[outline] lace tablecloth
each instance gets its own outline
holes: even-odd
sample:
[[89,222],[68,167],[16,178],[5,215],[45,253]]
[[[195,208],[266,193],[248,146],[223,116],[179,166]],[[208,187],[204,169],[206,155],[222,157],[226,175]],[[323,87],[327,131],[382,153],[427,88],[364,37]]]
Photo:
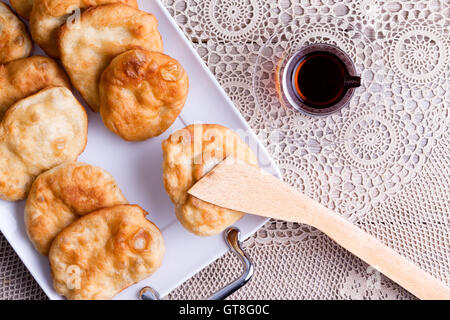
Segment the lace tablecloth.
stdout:
[[[426,270],[444,283],[450,286],[450,134],[450,0],[343,0],[162,0],[172,15],[277,162],[287,182],[344,216]],[[413,299],[413,296],[340,247],[320,232],[307,226],[272,220],[244,243],[257,268],[253,280],[231,297],[238,299]],[[259,52],[269,39],[280,47],[299,35],[306,42],[313,38],[345,46],[351,56],[369,66],[381,62],[383,75],[378,84],[373,74],[363,74],[371,83],[370,94],[360,94],[338,114],[324,118],[311,118],[278,106],[264,90],[271,80],[264,81],[261,93],[254,91],[251,78],[260,63]],[[1,234],[0,237],[0,299],[42,299],[46,297]],[[203,299],[239,274],[241,266],[233,255],[227,254],[169,294],[168,299]],[[351,37],[344,38],[326,24],[312,18],[318,15],[344,21],[363,34],[368,43],[364,44]],[[308,24],[308,35],[302,27],[302,23]],[[381,93],[382,99],[375,99],[375,92]],[[270,65],[262,72],[271,72]]]

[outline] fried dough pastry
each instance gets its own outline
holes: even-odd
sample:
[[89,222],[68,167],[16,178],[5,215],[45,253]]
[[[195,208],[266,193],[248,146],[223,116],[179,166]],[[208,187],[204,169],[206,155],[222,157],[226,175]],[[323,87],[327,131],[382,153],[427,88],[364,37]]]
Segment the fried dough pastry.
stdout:
[[26,29],[25,25],[20,20],[10,9],[4,2],[0,2],[0,64],[6,63],[13,60],[29,56],[32,48],[32,43]]
[[70,89],[70,83],[64,71],[60,68],[56,62],[49,58],[41,56],[34,56],[16,60],[0,66],[0,121],[5,112],[11,105],[19,100],[35,93],[40,90],[50,86],[64,86]]
[[157,29],[158,22],[153,15],[120,3],[115,3],[90,8],[82,13],[77,28],[73,28],[66,24],[61,27],[59,35],[59,48],[62,62],[70,77],[72,84],[76,87],[93,111],[99,111],[100,103],[98,87],[101,75],[104,70],[115,56],[131,49],[141,48],[153,51],[162,52],[162,39]]
[[165,249],[162,235],[159,229],[145,217],[147,213],[137,205],[118,205],[93,212],[78,219],[60,233],[54,240],[50,249],[49,257],[55,291],[71,300],[90,300],[109,299],[127,287],[153,274],[161,265]]
[[187,97],[189,84],[187,75],[182,66],[174,59],[164,54],[140,49],[125,52],[113,59],[111,63],[104,71],[100,82],[100,112],[105,126],[113,132],[128,141],[135,141],[144,140],[159,135],[168,129],[176,119],[183,107]]
[[59,29],[66,21],[76,27],[77,19],[80,11],[92,6],[94,6],[111,3],[120,2],[138,9],[138,6],[136,0],[34,0],[34,4],[30,19],[30,29],[33,40],[49,55],[55,57],[59,57],[58,45],[57,42]]
[[165,188],[175,206],[176,215],[178,219],[186,229],[198,235],[205,236],[214,235],[219,233],[242,217],[244,213],[222,208],[203,201],[188,194],[188,190],[217,164],[226,158],[230,156],[255,166],[257,166],[256,158],[250,149],[235,132],[223,126],[210,124],[188,126],[175,132],[166,140],[162,142],[163,156],[163,177]]
[[30,17],[31,12],[33,7],[33,4],[34,0],[10,0],[11,5],[16,11],[20,16],[28,20]]
[[88,164],[76,162],[66,162],[39,175],[33,183],[28,196],[25,208],[25,224],[28,236],[37,250],[43,255],[47,255],[53,239],[65,228],[81,216],[102,208],[128,203],[113,177],[103,169]]
[[84,109],[72,94],[70,90],[64,87],[50,87],[19,101],[9,108],[0,124],[0,199],[13,201],[24,199],[33,181],[37,175],[64,162],[75,160],[84,149],[87,141],[87,116]]

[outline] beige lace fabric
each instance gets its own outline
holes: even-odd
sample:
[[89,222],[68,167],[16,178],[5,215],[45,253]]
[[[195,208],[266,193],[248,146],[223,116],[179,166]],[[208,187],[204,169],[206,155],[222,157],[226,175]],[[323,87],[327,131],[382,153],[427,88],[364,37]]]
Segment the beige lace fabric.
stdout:
[[[342,215],[403,255],[450,287],[450,133],[450,4],[448,0],[277,0],[163,0],[164,4],[276,161],[288,183]],[[230,298],[239,299],[414,299],[412,295],[340,247],[320,232],[307,226],[279,221],[271,221],[243,244],[257,267],[254,278]],[[349,105],[337,114],[323,118],[309,117],[282,106],[274,94],[274,68],[277,58],[300,46],[317,42],[327,42],[343,48],[350,55],[363,79],[363,84]],[[239,275],[241,265],[232,254],[227,254],[209,266],[171,293],[166,299],[203,299]],[[2,236],[0,236],[0,299],[41,299],[45,296]]]

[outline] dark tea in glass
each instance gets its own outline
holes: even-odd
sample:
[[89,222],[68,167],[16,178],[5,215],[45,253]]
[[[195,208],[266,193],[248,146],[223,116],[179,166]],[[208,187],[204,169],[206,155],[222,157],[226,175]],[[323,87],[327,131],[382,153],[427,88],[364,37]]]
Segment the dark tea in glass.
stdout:
[[334,112],[338,110],[348,103],[353,93],[355,88],[361,86],[361,81],[360,77],[355,75],[356,73],[355,67],[349,57],[339,49],[333,46],[325,44],[315,44],[304,48],[297,52],[288,62],[285,69],[283,84],[283,90],[290,103],[296,108],[307,113],[317,115],[326,115]]

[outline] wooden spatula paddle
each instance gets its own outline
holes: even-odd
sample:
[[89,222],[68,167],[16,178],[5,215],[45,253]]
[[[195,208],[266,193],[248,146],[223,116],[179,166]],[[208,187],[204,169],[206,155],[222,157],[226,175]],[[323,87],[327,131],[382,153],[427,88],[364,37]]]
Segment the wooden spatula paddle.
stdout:
[[392,249],[327,208],[290,187],[286,184],[269,174],[265,173],[261,170],[233,159],[227,159],[218,165],[194,185],[188,192],[195,197],[218,206],[234,210],[261,216],[310,225],[322,231],[343,247],[363,260],[419,298],[424,299],[450,299],[450,288],[445,285],[402,256]]

